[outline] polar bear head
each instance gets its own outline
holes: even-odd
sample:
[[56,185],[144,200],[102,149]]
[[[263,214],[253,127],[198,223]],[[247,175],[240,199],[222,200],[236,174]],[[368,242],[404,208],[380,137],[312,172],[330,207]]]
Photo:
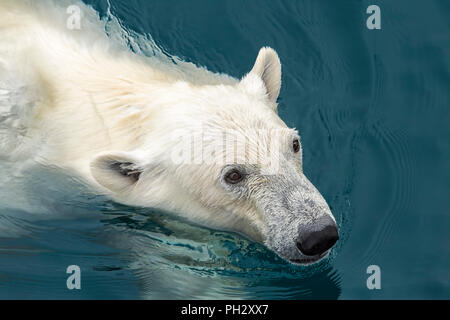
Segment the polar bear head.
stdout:
[[239,81],[215,84],[197,84],[181,81],[163,85],[148,95],[148,109],[152,111],[139,126],[145,132],[140,136],[139,143],[128,150],[108,151],[95,156],[90,166],[94,180],[116,200],[126,204],[164,209],[173,212],[189,220],[209,227],[238,232],[264,244],[284,259],[297,264],[308,264],[319,260],[325,256],[338,239],[338,232],[335,220],[325,200],[303,173],[301,140],[296,130],[291,129],[278,117],[276,104],[281,84],[281,65],[275,50],[268,48],[262,48],[251,71]]

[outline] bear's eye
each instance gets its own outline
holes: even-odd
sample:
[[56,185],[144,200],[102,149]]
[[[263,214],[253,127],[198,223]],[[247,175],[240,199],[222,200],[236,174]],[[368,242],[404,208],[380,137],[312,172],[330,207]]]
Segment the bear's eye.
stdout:
[[294,139],[293,142],[293,150],[296,154],[300,149],[300,143],[298,139]]
[[226,182],[231,184],[235,184],[239,182],[243,179],[243,176],[240,172],[236,170],[233,170],[226,174],[225,178]]

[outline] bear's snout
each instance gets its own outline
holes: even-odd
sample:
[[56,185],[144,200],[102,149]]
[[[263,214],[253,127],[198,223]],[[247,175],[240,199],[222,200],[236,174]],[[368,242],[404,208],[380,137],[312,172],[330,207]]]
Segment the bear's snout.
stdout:
[[301,251],[301,253],[307,256],[314,256],[319,255],[324,253],[331,248],[332,248],[339,238],[338,231],[336,224],[332,219],[328,217],[324,217],[319,225],[322,227],[318,230],[314,230],[318,228],[310,228],[306,225],[300,225],[299,230],[299,235],[296,240],[296,244],[297,248]]

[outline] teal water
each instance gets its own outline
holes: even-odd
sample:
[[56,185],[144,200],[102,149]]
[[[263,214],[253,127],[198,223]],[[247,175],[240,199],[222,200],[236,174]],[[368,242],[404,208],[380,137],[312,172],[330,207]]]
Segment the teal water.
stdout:
[[[43,204],[59,215],[36,219],[32,212],[4,205],[11,202],[11,197],[0,197],[0,298],[82,299],[199,298],[305,299],[450,299],[450,166],[450,3],[446,1],[365,1],[361,0],[325,1],[198,1],[91,0],[85,2],[92,6],[105,18],[109,9],[131,36],[148,34],[162,51],[215,71],[241,77],[252,66],[259,48],[268,45],[277,50],[283,66],[283,84],[280,96],[279,114],[288,125],[297,128],[302,136],[304,155],[304,171],[328,201],[339,225],[341,238],[329,259],[308,267],[297,267],[283,261],[270,251],[237,235],[196,226],[165,213],[122,206],[91,194],[64,175],[43,169],[28,187],[37,199],[46,199]],[[82,271],[81,290],[67,290],[65,269],[72,264],[79,265]],[[381,7],[381,30],[368,30],[366,8],[373,3]],[[381,290],[369,290],[366,285],[368,265],[378,265],[381,270]]]

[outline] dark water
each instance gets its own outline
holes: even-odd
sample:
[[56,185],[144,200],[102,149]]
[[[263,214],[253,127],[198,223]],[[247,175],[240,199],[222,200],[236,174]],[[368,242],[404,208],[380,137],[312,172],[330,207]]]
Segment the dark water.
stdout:
[[[450,299],[450,243],[449,238],[450,216],[450,19],[450,3],[446,1],[334,1],[166,1],[87,0],[105,18],[110,3],[111,12],[131,34],[149,34],[163,51],[212,70],[240,77],[249,71],[260,47],[267,45],[276,49],[283,65],[283,84],[280,96],[279,113],[288,125],[298,129],[302,137],[304,153],[304,171],[328,201],[339,224],[341,239],[328,260],[309,267],[295,267],[283,261],[270,251],[237,235],[198,227],[159,212],[125,207],[91,195],[62,175],[44,171],[29,189],[51,185],[52,198],[44,203],[61,217],[31,218],[34,214],[5,207],[0,212],[3,229],[22,236],[5,236],[0,239],[0,298],[251,298],[282,299]],[[66,267],[72,264],[80,265],[82,272],[82,290],[66,289]],[[373,3],[381,7],[381,30],[368,30],[366,8]],[[369,290],[366,285],[368,265],[378,265],[381,270],[381,290]],[[11,199],[3,197],[2,204]]]

